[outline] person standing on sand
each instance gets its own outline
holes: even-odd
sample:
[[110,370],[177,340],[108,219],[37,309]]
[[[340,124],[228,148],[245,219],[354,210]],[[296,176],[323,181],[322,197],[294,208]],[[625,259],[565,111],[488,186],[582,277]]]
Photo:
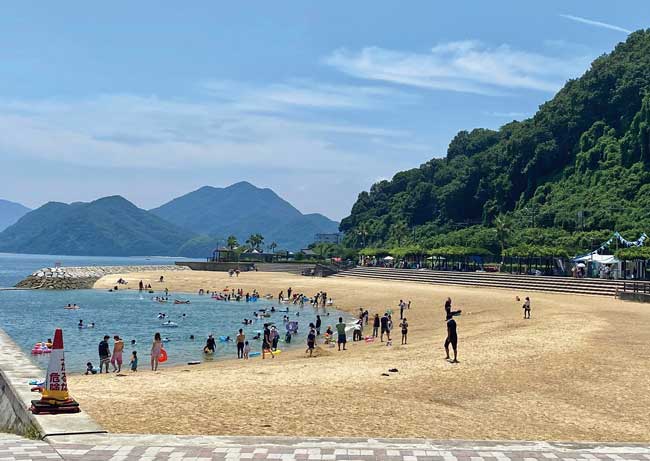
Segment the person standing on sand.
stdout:
[[116,334],[113,339],[114,339],[114,344],[113,353],[111,359],[111,363],[113,367],[113,372],[121,372],[121,368],[123,361],[123,357],[124,341]]
[[152,371],[157,371],[159,363],[159,359],[162,349],[162,342],[160,332],[155,332],[154,339],[152,343],[151,352],[151,367]]
[[399,302],[400,314],[400,319],[403,319],[403,313],[406,305],[402,299],[401,298]]
[[402,346],[407,344],[408,324],[407,320],[405,317],[400,324],[402,336],[401,338],[401,342]]
[[381,327],[381,334],[380,338],[381,342],[383,342],[384,334],[388,334],[390,340],[390,337],[388,331],[388,314],[386,313],[381,317],[380,321]]
[[380,319],[378,314],[375,314],[375,316],[373,322],[373,331],[372,335],[375,339],[378,336],[379,332],[380,323]]
[[110,351],[108,341],[110,337],[107,335],[105,335],[98,345],[98,350],[100,362],[100,369],[99,373],[101,374],[104,367],[105,366],[106,373],[109,373]]
[[313,357],[313,352],[315,345],[316,337],[316,333],[315,329],[311,328],[308,335],[307,340],[307,348],[306,352],[309,352],[309,357]]
[[272,358],[275,357],[271,348],[272,341],[271,336],[270,328],[268,323],[264,323],[264,333],[262,344],[262,358],[265,359],[266,352],[270,353]]
[[339,322],[336,326],[337,331],[338,335],[338,350],[341,351],[341,345],[343,345],[343,349],[345,352],[346,348],[346,343],[347,341],[345,328],[346,328],[345,322],[344,324],[343,321],[342,317],[339,317]]
[[524,312],[524,319],[530,319],[531,304],[530,299],[529,297],[526,297],[523,306],[522,305]]
[[242,329],[239,329],[239,333],[236,338],[238,359],[240,359],[244,358],[244,354],[245,336]]
[[[449,360],[453,363],[458,363],[457,356],[457,344],[458,340],[457,333],[457,326],[452,314],[448,314],[446,319],[447,327],[447,337],[444,344],[445,349],[446,353],[446,360]],[[453,349],[454,355],[453,360],[450,360],[449,349],[450,343]]]

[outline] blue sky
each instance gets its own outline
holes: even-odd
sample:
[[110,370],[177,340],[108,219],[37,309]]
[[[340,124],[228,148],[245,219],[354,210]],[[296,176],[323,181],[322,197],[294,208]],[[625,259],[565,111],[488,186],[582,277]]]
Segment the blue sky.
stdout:
[[496,128],[513,119],[527,118],[568,79],[580,76],[595,57],[611,50],[630,31],[649,26],[650,1],[570,1],[521,2],[345,1],[330,0],[326,2],[286,1],[249,3],[202,1],[180,3],[147,1],[79,2],[15,2],[0,14],[0,197],[36,207],[49,200],[84,201],[118,193],[147,209],[204,185],[224,186],[242,180],[271,188],[305,212],[320,212],[338,220],[347,215],[358,194],[376,181],[445,154],[448,143],[458,130],[479,127]]

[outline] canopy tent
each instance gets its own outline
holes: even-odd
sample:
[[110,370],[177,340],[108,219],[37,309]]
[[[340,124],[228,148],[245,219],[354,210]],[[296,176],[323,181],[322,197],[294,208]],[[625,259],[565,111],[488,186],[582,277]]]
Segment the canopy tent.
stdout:
[[615,256],[611,255],[602,255],[595,253],[584,255],[572,259],[573,262],[579,262],[583,263],[592,262],[603,264],[615,264],[620,262]]
[[395,259],[391,256],[387,256],[383,258],[383,259],[387,261],[391,261]]

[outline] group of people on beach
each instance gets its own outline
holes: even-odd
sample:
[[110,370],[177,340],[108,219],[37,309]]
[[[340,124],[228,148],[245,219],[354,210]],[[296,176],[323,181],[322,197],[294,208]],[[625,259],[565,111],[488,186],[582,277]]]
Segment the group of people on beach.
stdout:
[[[372,322],[372,335],[364,338],[362,329],[370,323],[370,312],[360,307],[358,316],[352,325],[347,325],[340,316],[335,327],[338,351],[347,351],[347,332],[352,329],[352,341],[372,342],[377,338],[388,346],[392,346],[393,316],[393,309],[386,309],[382,315],[375,313]],[[92,362],[87,363],[86,374],[109,373],[109,364],[113,367],[113,372],[120,373],[123,362],[124,341],[117,335],[113,336],[114,343],[112,353],[108,342],[110,338],[107,334],[98,345],[99,359],[99,370],[93,367]],[[444,304],[447,335],[444,342],[446,359],[452,363],[458,363],[458,338],[456,318],[461,315],[462,310],[452,310],[452,299],[448,297]],[[285,294],[283,289],[277,296],[278,303],[292,303],[303,306],[306,300],[316,309],[334,304],[325,291],[320,291],[310,298],[288,287]],[[262,331],[253,336],[251,340],[262,340],[260,355],[264,360],[269,354],[273,359],[278,352],[280,333],[274,322],[266,322]],[[221,296],[221,300],[233,301],[254,301],[260,297],[258,291],[246,292],[241,289],[225,289],[219,293],[199,289],[199,295]],[[317,314],[315,321],[309,324],[306,339],[307,347],[305,351],[311,358],[317,346],[318,339],[321,335],[322,323],[321,315]],[[398,304],[399,312],[399,327],[401,334],[401,344],[406,345],[408,341],[409,324],[404,314],[411,309],[411,301],[400,299]],[[244,331],[240,328],[234,340],[237,351],[237,358],[246,360],[251,357],[251,346]],[[155,333],[151,349],[151,369],[155,372],[158,368],[160,355],[163,351],[163,342],[160,333]],[[286,330],[284,342],[289,344],[298,329],[297,322],[291,322],[288,315],[284,315],[283,320]],[[262,308],[252,313],[255,320],[267,317],[276,312],[289,313],[289,309],[277,311],[273,305],[270,309]],[[216,352],[216,344],[214,335],[210,334],[202,351],[208,354]],[[334,330],[329,325],[324,333],[324,344],[334,346]],[[523,305],[524,319],[530,319],[531,305],[530,298],[526,296]],[[138,363],[137,351],[133,350],[129,364],[132,371],[137,371]],[[86,326],[81,319],[78,328],[94,328],[94,323]],[[140,280],[140,290],[151,288]],[[232,342],[231,337],[220,337],[221,342]],[[253,319],[244,319],[242,323],[249,325],[253,324]],[[156,299],[166,299],[170,293],[165,288],[165,296]],[[159,318],[165,318],[164,314],[159,314]],[[135,339],[130,343],[135,346]],[[272,296],[266,295],[267,300]],[[164,280],[161,275],[160,282]],[[297,317],[301,312],[296,312]]]
[[[124,340],[118,335],[113,336],[114,343],[112,353],[111,352],[109,343],[110,335],[105,335],[98,345],[99,365],[99,369],[95,368],[91,362],[87,362],[85,374],[109,373],[109,364],[113,367],[113,372],[120,373],[122,368],[123,360],[123,353],[125,345]],[[137,371],[138,362],[137,351],[133,351],[129,363],[130,367],[133,372]],[[130,344],[135,345],[135,340],[132,340]]]

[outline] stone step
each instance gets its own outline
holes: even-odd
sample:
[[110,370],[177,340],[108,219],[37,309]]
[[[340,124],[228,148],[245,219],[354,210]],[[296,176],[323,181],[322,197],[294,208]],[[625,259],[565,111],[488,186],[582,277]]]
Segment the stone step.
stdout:
[[351,277],[415,282],[424,283],[497,288],[526,291],[534,291],[568,293],[589,295],[614,296],[618,287],[622,286],[622,282],[601,281],[604,283],[592,283],[583,279],[555,280],[550,277],[497,275],[490,277],[482,273],[457,273],[438,271],[394,270],[383,268],[356,268],[334,275],[334,277]]

